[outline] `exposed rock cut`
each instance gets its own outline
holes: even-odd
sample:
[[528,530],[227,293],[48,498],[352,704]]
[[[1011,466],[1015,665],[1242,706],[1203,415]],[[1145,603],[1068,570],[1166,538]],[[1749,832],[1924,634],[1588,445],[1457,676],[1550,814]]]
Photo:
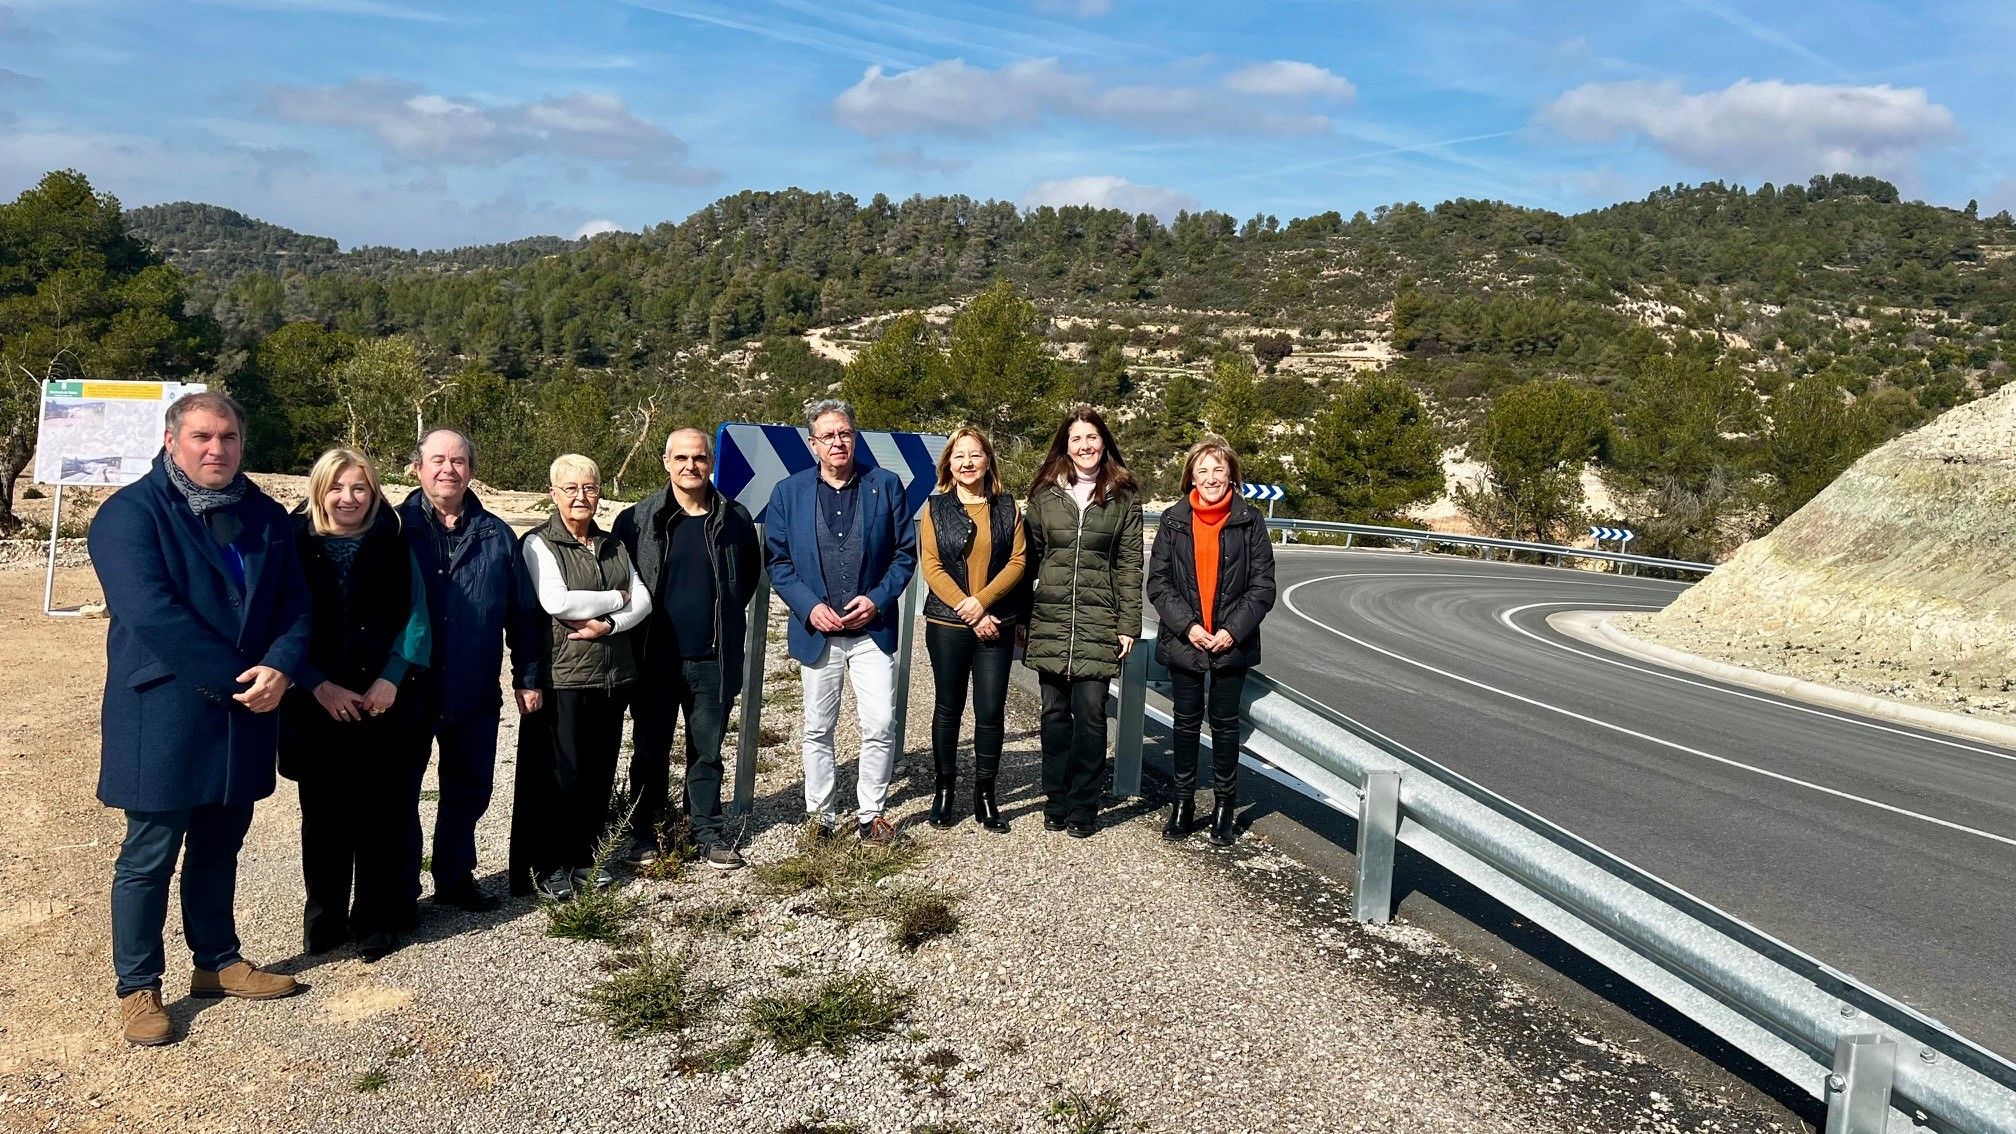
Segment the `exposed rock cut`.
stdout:
[[1952,411],[1868,454],[1773,532],[1743,547],[1732,559],[1660,614],[1620,620],[1619,628],[1682,649],[1734,663],[1952,709],[2015,721],[2012,676],[2016,676],[2016,385]]

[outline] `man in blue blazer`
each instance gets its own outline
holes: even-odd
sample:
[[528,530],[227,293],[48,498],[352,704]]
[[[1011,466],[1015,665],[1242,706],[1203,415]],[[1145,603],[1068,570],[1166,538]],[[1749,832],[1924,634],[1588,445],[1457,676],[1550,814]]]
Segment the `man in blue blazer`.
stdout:
[[805,794],[808,815],[829,836],[838,826],[835,737],[844,675],[854,682],[861,737],[856,782],[860,838],[883,845],[896,839],[896,831],[883,815],[895,755],[894,684],[899,604],[916,566],[915,522],[900,478],[885,469],[860,467],[854,460],[858,436],[850,405],[831,399],[814,402],[806,412],[816,466],[783,479],[774,489],[766,515],[765,551],[772,584],[793,613],[788,636],[789,654],[800,663],[803,689]]
[[116,864],[111,902],[114,959],[124,1038],[135,1044],[156,1045],[174,1038],[159,995],[165,967],[163,936],[171,876],[180,857],[183,923],[194,964],[190,995],[272,999],[298,991],[292,977],[263,971],[240,955],[233,908],[237,860],[256,802],[274,791],[279,702],[304,669],[309,635],[309,600],[286,512],[242,475],[244,413],[226,394],[207,392],[183,396],[167,410],[163,452],[147,477],[112,494],[89,528],[89,547],[110,614],[98,798],[127,812],[127,832]]

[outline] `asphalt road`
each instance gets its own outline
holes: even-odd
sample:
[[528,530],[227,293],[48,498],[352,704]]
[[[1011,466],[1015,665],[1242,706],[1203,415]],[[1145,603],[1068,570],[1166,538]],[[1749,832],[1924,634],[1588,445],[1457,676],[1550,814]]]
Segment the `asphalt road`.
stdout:
[[1397,553],[1283,549],[1279,561],[1280,602],[1266,623],[1264,671],[1949,1026],[2008,1058],[2016,1052],[2016,753],[1765,695],[1613,655],[1550,630],[1545,618],[1558,610],[1657,609],[1681,591],[1681,584],[1566,570]]

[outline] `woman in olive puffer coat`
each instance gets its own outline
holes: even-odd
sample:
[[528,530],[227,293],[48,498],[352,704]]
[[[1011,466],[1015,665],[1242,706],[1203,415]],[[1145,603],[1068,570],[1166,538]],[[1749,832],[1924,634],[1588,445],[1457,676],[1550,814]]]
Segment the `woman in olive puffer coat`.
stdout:
[[1038,672],[1042,695],[1041,733],[1046,830],[1065,830],[1079,838],[1093,835],[1105,767],[1107,686],[1140,633],[1142,600],[1142,512],[1136,485],[1102,417],[1089,406],[1080,406],[1059,426],[1029,494],[1024,522],[1033,585],[1024,662]]

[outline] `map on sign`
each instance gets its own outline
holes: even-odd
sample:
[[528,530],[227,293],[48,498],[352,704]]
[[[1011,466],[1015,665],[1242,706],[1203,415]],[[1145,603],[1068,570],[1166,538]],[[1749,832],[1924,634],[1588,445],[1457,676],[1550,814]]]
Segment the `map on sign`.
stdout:
[[131,381],[51,381],[43,385],[34,479],[39,484],[80,486],[127,485],[144,477],[162,446],[166,410],[177,398],[206,389],[201,383]]

